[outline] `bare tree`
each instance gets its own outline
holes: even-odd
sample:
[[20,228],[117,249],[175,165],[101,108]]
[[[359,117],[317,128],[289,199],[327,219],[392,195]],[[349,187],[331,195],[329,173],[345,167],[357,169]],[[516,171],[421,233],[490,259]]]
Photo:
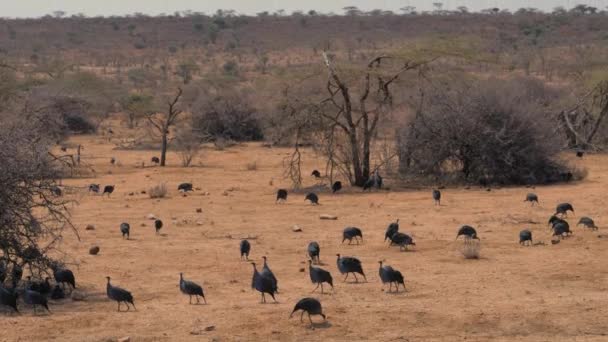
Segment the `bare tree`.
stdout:
[[179,103],[183,93],[181,86],[174,97],[167,101],[167,109],[166,113],[152,113],[147,115],[148,121],[161,137],[161,157],[160,166],[165,166],[166,162],[166,154],[168,146],[169,133],[170,133],[169,129],[176,124],[178,119],[184,112],[180,107]]
[[577,147],[587,149],[591,148],[598,149],[599,147],[594,144],[594,139],[602,126],[608,113],[608,81],[602,81],[586,94],[581,97],[578,103],[571,108],[561,112],[558,118],[565,132],[568,139],[568,145],[571,147]]

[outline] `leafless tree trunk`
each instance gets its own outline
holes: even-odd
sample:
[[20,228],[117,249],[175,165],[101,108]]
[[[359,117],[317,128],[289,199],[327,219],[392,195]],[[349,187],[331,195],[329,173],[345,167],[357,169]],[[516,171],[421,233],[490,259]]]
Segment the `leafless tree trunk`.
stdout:
[[178,104],[183,93],[182,89],[178,87],[178,91],[173,99],[167,102],[168,109],[165,115],[155,113],[147,116],[149,123],[157,130],[161,137],[162,142],[161,145],[161,155],[160,166],[166,166],[166,154],[168,147],[168,136],[170,127],[174,125],[179,117],[183,112],[179,107]]

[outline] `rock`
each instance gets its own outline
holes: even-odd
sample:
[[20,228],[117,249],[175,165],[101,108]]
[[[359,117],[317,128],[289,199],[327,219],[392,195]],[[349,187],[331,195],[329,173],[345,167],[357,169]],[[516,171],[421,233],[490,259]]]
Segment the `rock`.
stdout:
[[148,226],[144,223],[141,223],[140,225],[141,227],[145,227]]
[[225,191],[221,194],[224,196],[228,196],[230,194],[226,191]]
[[87,225],[85,229],[88,230],[95,230],[95,226],[91,224],[90,224],[88,225]]
[[320,219],[323,220],[337,220],[338,218],[337,216],[333,215],[326,214],[322,214],[321,216],[320,214]]
[[196,187],[195,190],[197,191],[201,191],[201,188],[200,187]]
[[147,193],[144,189],[143,191],[142,189],[141,194],[146,194]]
[[208,196],[211,194],[209,192],[205,192],[204,191],[203,196]]
[[84,301],[86,298],[86,294],[78,290],[73,290],[71,297],[73,301]]
[[130,342],[131,340],[131,339],[128,335],[127,337],[123,337],[118,339],[117,342]]
[[134,192],[131,192],[127,195],[132,196],[136,195],[135,194]]
[[155,220],[156,218],[154,214],[149,214],[145,217],[150,220]]
[[215,330],[215,326],[206,326],[204,330],[208,332],[210,331],[214,331]]
[[203,222],[201,221],[196,221],[196,225],[201,226],[203,225]]
[[196,211],[198,213],[202,213],[202,208],[197,208]]
[[296,225],[293,225],[295,226],[291,226],[293,227],[291,228],[293,232],[302,232],[302,228],[300,226]]
[[300,272],[302,273],[306,271],[305,270],[304,268],[300,268],[299,271]]
[[97,255],[99,253],[100,249],[100,247],[98,246],[92,246],[89,250],[89,254],[92,255]]

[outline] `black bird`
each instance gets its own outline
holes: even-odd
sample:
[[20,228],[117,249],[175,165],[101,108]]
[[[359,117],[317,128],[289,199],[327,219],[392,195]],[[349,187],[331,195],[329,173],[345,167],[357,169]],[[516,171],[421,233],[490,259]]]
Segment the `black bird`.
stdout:
[[260,292],[262,297],[261,303],[266,303],[265,296],[266,293],[270,295],[276,303],[277,302],[275,296],[276,290],[272,279],[271,279],[265,275],[258,272],[255,263],[252,263],[254,271],[252,281],[252,288]]
[[240,241],[240,250],[241,260],[242,260],[244,256],[246,260],[250,260],[248,258],[251,248],[251,246],[248,240],[244,239]]
[[585,152],[581,150],[579,150],[576,152],[576,156],[579,158],[583,158]]
[[267,257],[263,256],[264,263],[263,268],[261,274],[271,279],[273,283],[275,293],[278,293],[278,282],[274,274],[269,267],[267,261]]
[[564,216],[567,216],[567,212],[570,211],[574,212],[573,206],[569,203],[562,203],[557,205],[555,215],[560,214]]
[[151,162],[155,164],[159,164],[160,163],[160,159],[157,157],[155,156],[151,158]]
[[526,200],[525,198],[524,202],[530,202],[533,207],[535,203],[537,204],[539,203],[538,196],[534,193],[528,193],[526,196]]
[[130,225],[127,223],[121,223],[120,228],[121,234],[122,232],[122,236],[124,239],[126,235],[126,239],[129,240],[130,234]]
[[192,183],[182,183],[178,185],[178,191],[188,192],[192,192],[193,191],[193,187]]
[[390,241],[390,239],[393,235],[399,231],[399,219],[397,219],[396,222],[390,223],[386,230],[385,235],[385,242],[388,238]]
[[361,274],[364,278],[367,283],[366,277],[363,271],[361,263],[357,258],[351,257],[341,257],[340,254],[336,254],[337,256],[337,266],[341,274],[347,274],[343,281],[347,281],[346,280],[351,272],[354,276],[357,283],[358,281],[356,275],[357,273]]
[[114,193],[115,187],[114,185],[106,185],[104,188],[102,195],[102,196],[106,194],[107,192],[109,198],[113,191]]
[[179,283],[180,291],[184,294],[189,295],[190,303],[192,305],[191,297],[195,296],[198,305],[200,303],[199,296],[203,298],[205,304],[207,304],[203,291],[201,286],[191,281],[185,280],[184,281],[183,274],[184,273],[180,273],[180,279]]
[[555,231],[556,230],[556,226],[558,226],[557,231],[558,229],[561,233],[557,234],[560,235],[566,233],[569,235],[573,234],[572,233],[570,229],[569,224],[568,222],[554,215],[552,216],[551,216],[548,222],[551,225],[551,229]]
[[553,225],[552,229],[553,233],[552,236],[557,236],[561,238],[559,239],[564,239],[564,234],[568,235],[572,233],[571,232],[567,223],[563,222],[557,222],[557,223]]
[[317,170],[313,170],[311,176],[315,177],[316,178],[321,178],[321,175],[319,171]]
[[479,240],[476,230],[472,227],[467,225],[463,225],[458,231],[456,239],[460,236],[465,236],[465,239],[475,239]]
[[93,192],[98,194],[100,191],[100,185],[98,184],[90,184],[88,190],[89,192]]
[[159,234],[160,230],[163,226],[163,222],[159,219],[158,219],[156,220],[155,221],[155,228],[156,234]]
[[276,203],[283,202],[287,200],[288,193],[287,190],[283,189],[279,189],[277,192],[276,201],[275,201]]
[[318,243],[319,242],[314,241],[309,243],[307,248],[308,254],[310,258],[313,262],[320,263],[320,247]]
[[440,190],[434,189],[432,192],[432,196],[435,202],[435,205],[440,205],[441,198],[441,194]]
[[319,199],[318,196],[314,193],[308,193],[305,198],[305,202],[307,200],[311,202],[311,204],[316,205],[320,204],[319,203]]
[[304,313],[308,313],[309,320],[312,328],[313,324],[311,317],[311,315],[319,315],[323,317],[324,321],[326,320],[326,316],[322,312],[321,303],[317,300],[313,298],[303,298],[296,304],[290,316],[291,319],[294,313],[300,310],[302,311],[301,318],[301,322],[303,322],[303,317]]
[[395,270],[390,266],[383,266],[383,262],[379,260],[379,275],[381,280],[383,284],[389,283],[389,292],[392,292],[392,286],[394,282],[395,284],[397,293],[399,290],[399,283],[405,288],[404,279],[402,275],[399,271]]
[[323,288],[323,283],[328,283],[331,287],[333,291],[333,278],[329,272],[321,268],[312,266],[312,260],[309,260],[309,273],[312,283],[318,286],[311,292],[315,292],[320,285],[321,289],[321,293],[324,293]]
[[17,307],[17,302],[18,296],[17,292],[13,289],[11,290],[3,288],[5,287],[0,286],[0,305],[4,305],[13,308],[15,312],[19,313],[19,311]]
[[127,307],[127,311],[131,310],[130,309],[129,304],[130,303],[136,311],[132,294],[128,291],[119,287],[112,286],[110,282],[112,278],[106,276],[107,282],[107,286],[106,293],[107,291],[107,296],[110,300],[117,301],[118,305],[117,311],[120,312],[120,304],[124,302]]
[[382,178],[377,170],[374,173],[364,184],[363,190],[370,190],[374,187],[378,188],[376,189],[381,189],[382,187],[383,182]]
[[352,242],[353,237],[357,243],[359,245],[359,241],[358,236],[362,241],[363,239],[362,232],[360,228],[354,227],[346,227],[343,232],[343,239],[342,244],[346,240],[350,241],[349,242],[349,246]]
[[45,281],[42,282],[32,281],[31,275],[27,277],[26,289],[38,292],[43,295],[47,295],[51,290],[51,286],[49,282],[50,277],[45,278]]
[[390,241],[391,241],[390,245],[398,245],[400,248],[400,250],[407,250],[407,246],[411,245],[415,246],[416,245],[412,238],[408,235],[404,233],[397,232],[391,236]]
[[342,189],[342,185],[341,181],[337,181],[333,183],[332,188],[332,192],[335,193],[341,190]]
[[55,300],[64,299],[65,297],[65,293],[63,289],[62,289],[60,285],[55,285],[52,291],[51,292],[51,296],[50,294],[51,299]]
[[531,244],[533,243],[532,234],[531,230],[525,229],[519,233],[519,243],[522,245],[526,245],[526,243]]
[[34,310],[34,313],[36,313],[36,307],[39,305],[43,307],[50,313],[50,311],[46,297],[40,293],[36,291],[28,289],[25,289],[24,294],[24,298],[23,298],[25,303],[33,306]]
[[593,230],[598,230],[599,228],[595,225],[594,220],[588,217],[581,217],[577,225],[577,226],[582,225]]
[[72,271],[69,269],[61,267],[57,264],[53,264],[51,267],[53,274],[55,280],[57,284],[61,284],[63,286],[66,284],[70,286],[72,290],[76,288],[75,277]]
[[112,165],[115,165],[116,161],[115,157],[111,157],[111,160],[110,161]]

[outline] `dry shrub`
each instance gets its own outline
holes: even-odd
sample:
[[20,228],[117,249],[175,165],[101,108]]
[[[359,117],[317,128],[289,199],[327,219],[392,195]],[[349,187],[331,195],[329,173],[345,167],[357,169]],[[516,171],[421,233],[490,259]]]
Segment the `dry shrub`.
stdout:
[[465,239],[463,243],[460,248],[461,255],[462,254],[465,258],[466,259],[478,259],[480,258],[480,254],[481,246],[480,241],[476,239]]
[[200,154],[202,147],[202,142],[207,140],[199,134],[195,133],[191,128],[182,128],[179,129],[175,140],[177,149],[180,156],[183,167],[189,167],[194,159]]
[[148,191],[149,197],[152,199],[165,198],[168,192],[167,188],[165,183],[161,183],[151,187]]

